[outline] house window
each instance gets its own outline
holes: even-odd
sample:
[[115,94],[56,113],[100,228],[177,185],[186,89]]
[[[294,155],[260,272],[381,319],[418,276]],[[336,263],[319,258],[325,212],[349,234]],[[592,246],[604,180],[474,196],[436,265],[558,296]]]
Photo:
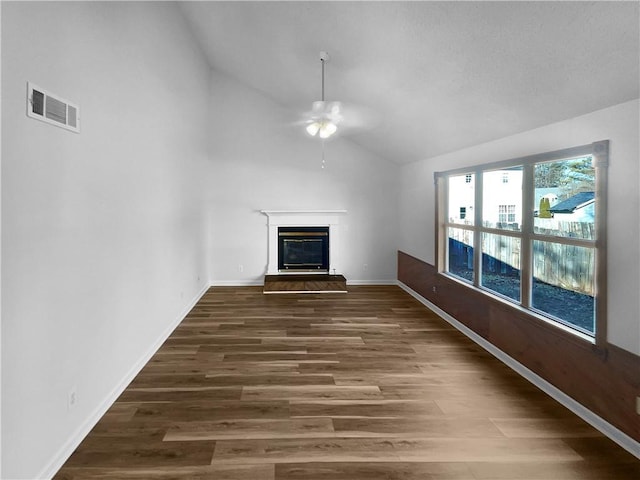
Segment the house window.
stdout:
[[466,176],[465,174],[465,183],[471,183],[472,181],[472,176],[471,174],[467,174]]
[[466,217],[466,207],[460,207],[460,211],[459,213],[460,219],[465,219]]
[[512,205],[499,205],[498,221],[501,223],[514,223],[516,220],[516,205],[514,204]]
[[[438,197],[438,230],[437,255],[439,272],[530,314],[532,318],[552,324],[597,344],[606,342],[606,263],[605,259],[606,191],[606,173],[608,162],[608,140],[587,145],[474,167],[474,188],[465,187],[470,173],[456,170],[436,173]],[[450,208],[459,208],[460,215],[455,219]],[[463,201],[472,207],[464,210],[458,205]]]

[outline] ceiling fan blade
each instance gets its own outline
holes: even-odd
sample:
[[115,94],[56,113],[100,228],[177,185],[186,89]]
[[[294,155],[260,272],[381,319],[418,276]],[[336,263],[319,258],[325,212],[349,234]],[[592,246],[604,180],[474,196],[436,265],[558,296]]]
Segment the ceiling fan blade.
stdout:
[[289,123],[290,126],[300,129],[304,134],[305,129],[309,124],[323,120],[331,122],[338,127],[335,136],[339,136],[348,135],[375,128],[381,124],[381,116],[373,109],[347,102],[342,102],[335,101],[331,102],[326,102],[326,108],[314,107],[316,103],[323,103],[321,102],[315,102],[311,109],[300,113],[296,115],[297,119]]
[[351,103],[343,102],[340,107],[340,114],[342,118],[340,125],[342,128],[346,128],[350,130],[361,130],[372,129],[378,126],[381,122],[382,118],[374,109]]

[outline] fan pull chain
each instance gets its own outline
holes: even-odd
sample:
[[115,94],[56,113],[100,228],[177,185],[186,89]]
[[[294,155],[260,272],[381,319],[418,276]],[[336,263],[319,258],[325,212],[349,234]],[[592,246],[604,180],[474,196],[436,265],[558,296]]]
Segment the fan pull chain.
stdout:
[[326,164],[325,157],[325,141],[324,138],[321,142],[322,148],[322,157],[321,168],[324,169]]

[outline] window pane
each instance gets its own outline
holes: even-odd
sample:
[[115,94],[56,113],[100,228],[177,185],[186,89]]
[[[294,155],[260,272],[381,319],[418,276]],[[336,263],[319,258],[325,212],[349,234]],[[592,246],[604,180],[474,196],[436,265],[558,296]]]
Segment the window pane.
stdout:
[[506,229],[519,231],[521,228],[523,167],[519,167],[483,172],[482,176],[483,188],[483,223],[484,227]]
[[457,228],[448,228],[448,272],[469,281],[473,281],[473,232]]
[[594,291],[595,249],[562,244],[551,242],[533,241],[533,266],[532,307],[555,317],[591,335],[595,334],[595,308]]
[[586,239],[595,239],[595,170],[592,165],[592,156],[536,164],[534,168],[535,194],[534,231],[539,234]]
[[500,235],[483,233],[482,238],[482,268],[481,285],[498,293],[517,301],[520,301],[520,263],[521,243],[521,239]]
[[474,224],[475,183],[475,174],[463,174],[449,177],[448,200],[448,222],[470,225]]

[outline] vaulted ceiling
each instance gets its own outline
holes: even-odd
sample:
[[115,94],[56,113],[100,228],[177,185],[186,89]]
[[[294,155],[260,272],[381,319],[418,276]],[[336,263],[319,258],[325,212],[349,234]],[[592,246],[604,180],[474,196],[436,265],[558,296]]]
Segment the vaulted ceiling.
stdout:
[[179,3],[212,67],[259,91],[291,111],[292,123],[320,97],[320,51],[328,51],[331,58],[326,67],[326,98],[373,109],[368,128],[351,130],[349,139],[391,161],[402,164],[468,147],[573,117],[639,97],[639,2],[472,2],[392,1],[232,2],[200,1]]

